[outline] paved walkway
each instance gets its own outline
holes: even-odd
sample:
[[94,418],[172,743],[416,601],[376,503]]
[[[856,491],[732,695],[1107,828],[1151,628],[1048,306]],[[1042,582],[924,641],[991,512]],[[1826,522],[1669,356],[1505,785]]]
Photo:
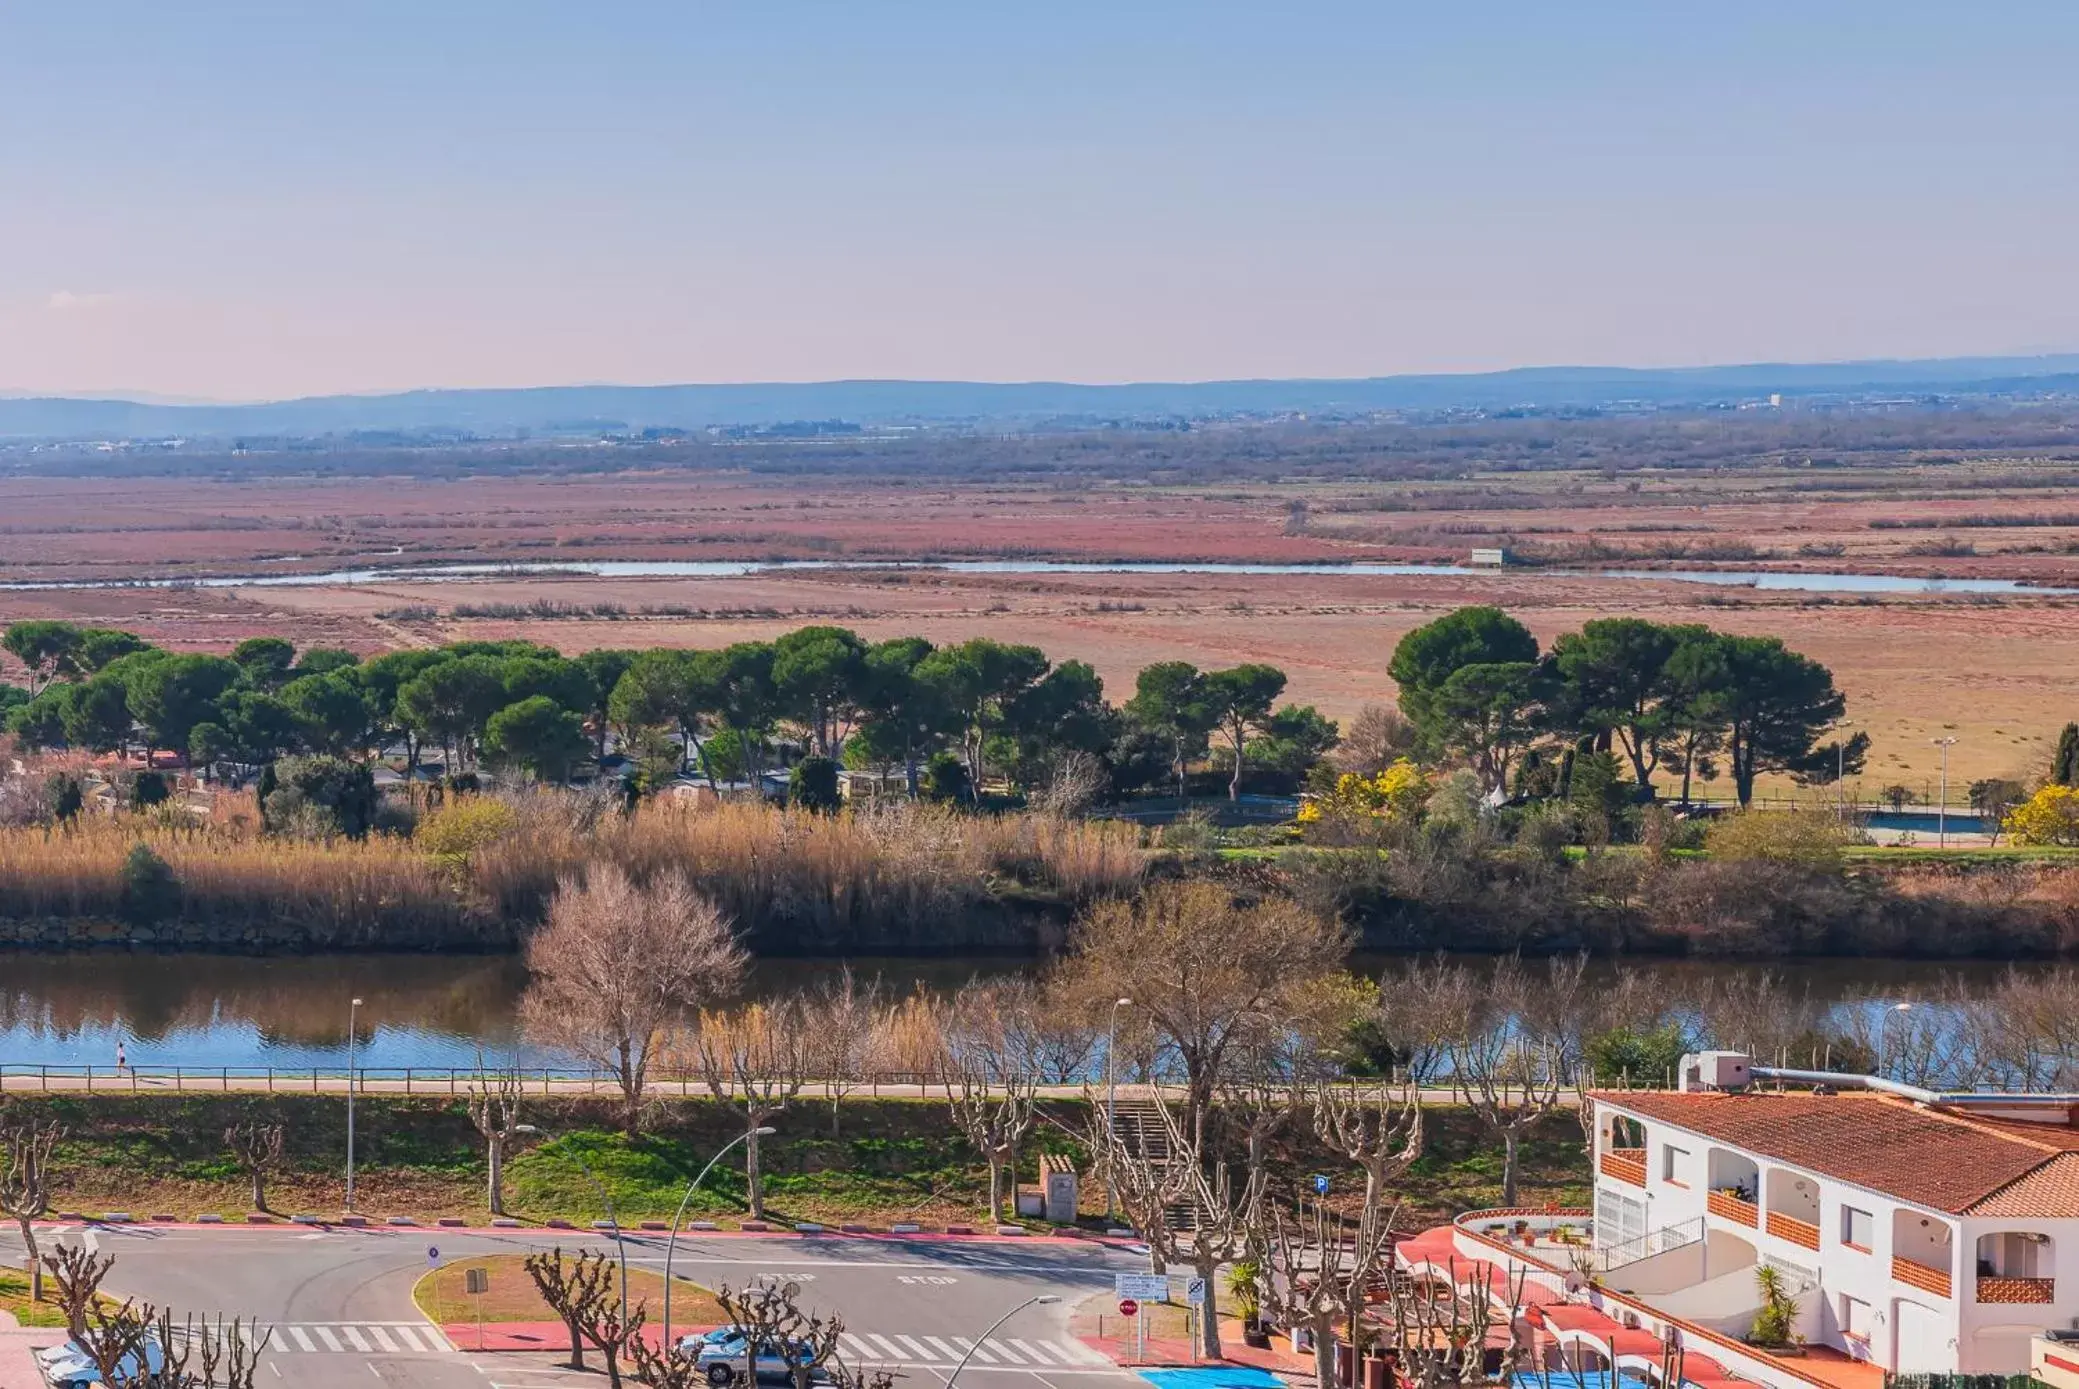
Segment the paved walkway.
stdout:
[[45,1383],[34,1361],[32,1349],[60,1343],[64,1338],[63,1329],[0,1329],[0,1389],[46,1389]]

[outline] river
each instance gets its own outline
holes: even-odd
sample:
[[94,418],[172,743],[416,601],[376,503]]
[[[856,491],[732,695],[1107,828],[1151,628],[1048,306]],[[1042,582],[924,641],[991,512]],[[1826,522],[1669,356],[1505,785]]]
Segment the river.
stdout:
[[1099,562],[1027,560],[978,561],[551,561],[523,564],[466,563],[255,575],[127,580],[0,581],[0,591],[36,591],[132,587],[267,588],[410,582],[449,582],[534,576],[653,577],[733,577],[793,570],[907,569],[969,574],[1149,574],[1496,577],[1527,574],[1617,582],[1655,581],[1817,593],[2045,596],[2079,596],[2079,588],[2038,585],[2010,579],[1919,577],[1868,573],[1658,569],[1508,569],[1437,564],[1351,562],[1338,564],[1133,561]]
[[[334,1068],[346,1061],[349,1000],[359,996],[357,1059],[375,1069],[473,1067],[480,1052],[494,1064],[553,1065],[568,1063],[525,1044],[515,1019],[526,974],[515,956],[357,955],[284,957],[67,952],[0,954],[0,1067],[113,1066],[119,1042],[132,1066]],[[1981,963],[1826,959],[1771,964],[1827,1003],[1867,990],[1912,990],[1958,972],[1989,978],[2003,967]],[[850,966],[861,980],[879,976],[893,991],[952,988],[970,978],[1030,968],[1028,960],[997,958],[853,959]],[[799,987],[841,970],[846,962],[833,960],[765,960],[753,971],[752,993]],[[1623,962],[1630,968],[1666,972],[1686,981],[1754,965],[1642,958]],[[1391,956],[1359,955],[1351,967],[1374,977],[1397,964]]]

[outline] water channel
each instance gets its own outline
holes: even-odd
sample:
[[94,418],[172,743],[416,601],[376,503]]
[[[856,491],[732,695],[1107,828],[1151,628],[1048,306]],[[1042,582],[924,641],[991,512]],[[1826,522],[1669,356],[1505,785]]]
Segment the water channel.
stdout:
[[[120,1042],[132,1066],[334,1068],[346,1064],[349,1000],[359,996],[357,1054],[360,1064],[377,1068],[473,1067],[480,1049],[493,1064],[560,1065],[566,1061],[526,1045],[515,1018],[526,975],[516,956],[357,955],[273,957],[73,952],[0,954],[0,1067],[113,1067]],[[2005,967],[1996,964],[1823,958],[1770,964],[1820,1001],[1834,1002],[1856,994],[1932,987],[1946,975],[1960,972],[1989,979]],[[853,960],[855,977],[880,980],[896,994],[918,987],[949,990],[973,977],[1030,969],[1033,962],[1005,957]],[[833,960],[763,960],[753,973],[751,993],[804,987],[847,963]],[[1665,971],[1692,985],[1713,972],[1759,968],[1751,964],[1634,958],[1630,968]],[[1392,956],[1353,957],[1352,968],[1375,977],[1399,964]]]
[[134,587],[275,588],[405,582],[444,582],[559,575],[631,578],[674,577],[733,577],[798,570],[917,570],[969,574],[1151,574],[1492,577],[1533,572],[1554,577],[1620,582],[1663,581],[1778,591],[1882,595],[1886,594],[2079,596],[2079,588],[2038,585],[2010,579],[1920,577],[1885,574],[1667,569],[1503,569],[1442,564],[1371,563],[1309,564],[1126,561],[1102,562],[1023,560],[949,561],[800,561],[552,561],[519,565],[479,563],[379,567],[324,572],[131,580],[0,582],[0,591],[38,591]]

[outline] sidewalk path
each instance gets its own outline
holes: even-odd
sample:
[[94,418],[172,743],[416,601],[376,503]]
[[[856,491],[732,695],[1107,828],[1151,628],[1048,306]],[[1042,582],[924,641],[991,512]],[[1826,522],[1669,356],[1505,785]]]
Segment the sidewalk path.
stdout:
[[33,1357],[33,1349],[62,1342],[65,1334],[62,1329],[37,1329],[31,1330],[0,1328],[0,1389],[47,1389]]

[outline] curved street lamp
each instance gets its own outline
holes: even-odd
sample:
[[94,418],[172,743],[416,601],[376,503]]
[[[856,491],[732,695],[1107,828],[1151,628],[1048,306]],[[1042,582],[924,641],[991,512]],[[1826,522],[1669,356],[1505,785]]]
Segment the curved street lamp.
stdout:
[[973,1356],[977,1347],[1013,1316],[1028,1307],[1035,1305],[1051,1305],[1060,1302],[1059,1296],[1051,1294],[1040,1294],[1030,1298],[1008,1310],[978,1336],[947,1378],[944,1389],[952,1389],[957,1377]]
[[[609,1191],[598,1179],[575,1149],[570,1149],[569,1155],[600,1196],[605,1206],[618,1254],[620,1278],[619,1293],[619,1311],[622,1324],[627,1323],[627,1289],[628,1273],[625,1243]],[[516,1125],[513,1132],[517,1134],[543,1137],[545,1147],[558,1140],[535,1125]]]
[[708,1173],[724,1155],[739,1144],[746,1142],[753,1132],[759,1136],[770,1136],[777,1132],[773,1126],[762,1126],[738,1136],[719,1149],[688,1186],[675,1215],[668,1241],[664,1266],[663,1321],[660,1346],[668,1353],[673,1343],[671,1337],[672,1316],[671,1305],[673,1281],[672,1269],[676,1240],[684,1215],[692,1197]]

